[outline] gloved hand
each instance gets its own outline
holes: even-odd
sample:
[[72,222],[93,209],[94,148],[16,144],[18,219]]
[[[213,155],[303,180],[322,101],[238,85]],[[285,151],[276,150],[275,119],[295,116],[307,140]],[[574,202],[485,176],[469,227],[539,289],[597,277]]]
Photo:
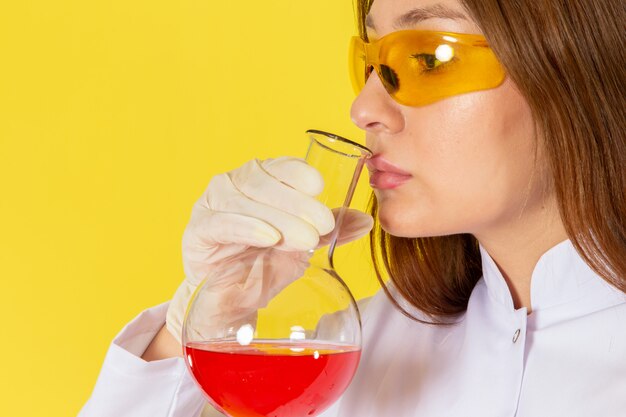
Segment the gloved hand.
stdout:
[[[301,159],[289,157],[263,160],[253,160],[234,170],[214,177],[205,192],[193,207],[190,221],[183,235],[183,261],[185,278],[172,299],[167,314],[167,329],[181,342],[182,325],[188,303],[195,289],[212,270],[221,269],[218,279],[210,284],[214,299],[207,302],[207,308],[214,310],[210,314],[229,314],[230,318],[234,311],[222,312],[226,306],[238,306],[247,308],[253,305],[261,306],[303,272],[310,250],[328,243],[328,234],[334,229],[335,221],[333,211],[314,198],[323,190],[323,180],[319,172]],[[374,223],[370,215],[350,209],[345,215],[339,235],[338,245],[360,238],[368,232]],[[281,260],[281,274],[262,274],[271,280],[272,275],[286,277],[286,281],[263,282],[258,279],[249,279],[241,283],[241,268],[249,268],[244,272],[251,278],[268,268],[265,258],[271,252]],[[251,262],[227,263],[234,255],[251,260]],[[256,248],[272,248],[269,251]]]

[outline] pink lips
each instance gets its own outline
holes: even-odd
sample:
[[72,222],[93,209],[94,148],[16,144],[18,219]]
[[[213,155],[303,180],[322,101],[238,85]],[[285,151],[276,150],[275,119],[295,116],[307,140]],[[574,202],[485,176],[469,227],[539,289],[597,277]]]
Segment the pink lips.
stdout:
[[398,187],[412,178],[412,175],[402,170],[380,156],[382,155],[376,155],[366,161],[368,169],[370,172],[370,184],[373,188],[380,189],[392,189]]

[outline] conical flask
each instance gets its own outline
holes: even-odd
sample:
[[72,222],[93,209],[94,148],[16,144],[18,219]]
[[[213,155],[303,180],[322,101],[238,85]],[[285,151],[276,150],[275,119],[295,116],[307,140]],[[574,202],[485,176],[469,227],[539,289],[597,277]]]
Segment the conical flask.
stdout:
[[319,171],[324,181],[324,189],[317,199],[335,212],[335,226],[332,232],[322,237],[318,249],[305,252],[291,252],[270,248],[252,248],[217,265],[198,288],[191,299],[184,322],[182,339],[186,364],[209,401],[219,410],[230,417],[285,417],[318,415],[338,399],[349,384],[357,368],[361,347],[361,322],[356,302],[344,282],[334,270],[333,253],[350,214],[349,206],[366,159],[372,155],[367,148],[339,136],[316,130],[308,130],[309,146],[305,160]]

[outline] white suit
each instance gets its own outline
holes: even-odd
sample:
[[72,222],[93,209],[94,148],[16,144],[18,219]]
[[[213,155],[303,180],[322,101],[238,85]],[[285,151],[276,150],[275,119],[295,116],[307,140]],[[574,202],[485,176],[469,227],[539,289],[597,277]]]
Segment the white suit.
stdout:
[[[483,276],[472,293],[466,313],[453,326],[428,326],[408,319],[396,310],[381,292],[374,296],[363,310],[363,347],[361,363],[353,382],[338,402],[322,413],[321,417],[620,417],[626,416],[626,295],[610,286],[590,269],[578,255],[568,240],[548,251],[539,261],[533,273],[531,290],[532,314],[528,315],[525,308],[515,310],[507,284],[494,262],[482,248]],[[141,314],[121,331],[112,343],[92,395],[79,417],[113,416],[118,417],[198,417],[205,401],[188,372],[181,357],[148,363],[139,358],[165,320],[166,305],[160,305]]]

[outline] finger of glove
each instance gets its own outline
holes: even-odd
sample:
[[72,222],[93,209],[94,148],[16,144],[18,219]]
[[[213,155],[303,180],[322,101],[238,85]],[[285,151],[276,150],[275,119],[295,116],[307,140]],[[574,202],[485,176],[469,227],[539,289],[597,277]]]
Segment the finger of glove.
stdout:
[[196,203],[193,209],[191,219],[183,235],[182,244],[183,265],[185,270],[185,276],[197,284],[205,277],[208,271],[214,264],[243,251],[250,247],[271,247],[280,241],[282,236],[276,229],[262,220],[238,214],[214,212]]
[[279,157],[281,158],[269,159],[261,161],[262,168],[273,177],[279,181],[301,192],[311,196],[316,196],[320,194],[324,187],[324,182],[320,172],[308,164],[302,158],[286,157]]
[[189,237],[193,236],[198,244],[208,247],[217,244],[240,244],[258,247],[270,247],[279,242],[282,236],[280,232],[266,222],[256,217],[252,217],[237,213],[216,211],[197,205],[193,208],[191,219],[183,237],[183,243]]
[[[287,187],[291,187],[309,196],[316,196],[323,190],[324,182],[320,173],[314,168],[309,165],[301,158],[289,157],[281,157],[274,159],[267,159],[261,162],[262,168],[279,182],[284,183]],[[209,199],[209,185],[197,203],[207,208],[210,208]],[[328,230],[322,230],[323,235]],[[326,221],[330,220],[327,214]]]
[[319,233],[311,223],[299,217],[267,204],[251,199],[236,188],[227,174],[222,174],[212,178],[208,192],[208,205],[214,211],[238,214],[259,219],[267,223],[280,232],[282,238],[278,243],[284,250],[308,250],[314,248],[319,240]]
[[[344,212],[339,228],[337,240],[337,245],[342,245],[358,239],[366,235],[372,229],[374,222],[372,216],[359,210],[347,208]],[[335,231],[320,237],[318,247],[321,247],[330,243],[335,234]],[[340,208],[332,209],[334,215],[338,216],[340,212]]]
[[311,224],[322,235],[330,232],[334,227],[334,217],[330,209],[313,197],[295,189],[277,179],[264,170],[258,160],[252,160],[228,174],[235,187],[242,193],[252,200],[271,206],[297,217]]

